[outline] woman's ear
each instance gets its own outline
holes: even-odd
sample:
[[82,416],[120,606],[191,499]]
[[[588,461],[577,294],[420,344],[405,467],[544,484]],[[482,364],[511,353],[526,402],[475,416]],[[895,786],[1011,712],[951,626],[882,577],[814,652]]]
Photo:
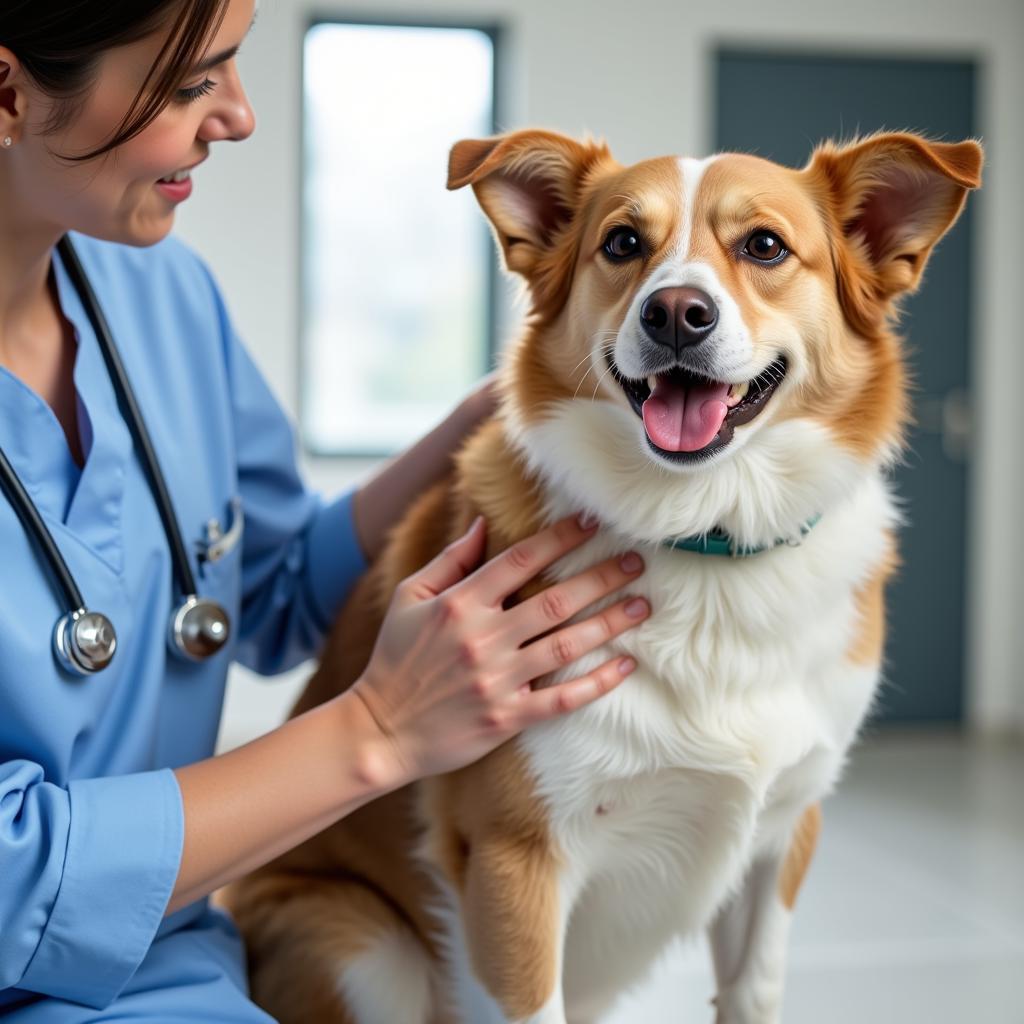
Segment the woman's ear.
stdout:
[[827,142],[816,150],[804,171],[814,183],[830,221],[840,295],[849,320],[864,333],[876,332],[892,314],[898,297],[917,288],[932,248],[958,218],[968,191],[979,186],[984,151],[972,140],[956,143],[933,142],[912,133],[883,133],[843,147]]
[[452,148],[449,161],[448,189],[456,189],[471,184],[483,210],[491,222],[508,269],[525,276],[538,303],[545,304],[555,299],[567,282],[558,280],[558,265],[566,261],[552,259],[578,211],[581,188],[600,165],[615,165],[605,144],[596,142],[578,142],[563,135],[530,129],[483,140],[462,140]]
[[10,136],[16,143],[25,131],[26,118],[29,102],[29,94],[25,68],[13,53],[4,46],[0,46],[0,139]]

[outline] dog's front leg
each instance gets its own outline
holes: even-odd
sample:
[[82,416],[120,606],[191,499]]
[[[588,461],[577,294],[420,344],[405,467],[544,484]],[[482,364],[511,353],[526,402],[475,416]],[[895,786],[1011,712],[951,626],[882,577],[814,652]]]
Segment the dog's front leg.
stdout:
[[762,856],[753,863],[741,889],[721,911],[709,931],[718,991],[715,1001],[717,1011],[716,1024],[780,1024],[786,945],[795,898],[811,858],[820,828],[820,808],[815,805],[806,810],[794,829],[789,847],[774,855]]
[[518,838],[488,837],[471,849],[462,898],[463,917],[474,973],[503,1011],[508,1021],[518,1024],[566,1024],[562,988],[563,950],[568,913],[568,894],[553,852],[545,844]]

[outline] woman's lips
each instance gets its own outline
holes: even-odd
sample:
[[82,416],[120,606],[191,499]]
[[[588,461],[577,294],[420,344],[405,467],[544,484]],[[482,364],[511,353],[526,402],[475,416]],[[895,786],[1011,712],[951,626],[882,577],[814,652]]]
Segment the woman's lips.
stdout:
[[167,198],[173,202],[180,202],[186,200],[191,195],[193,187],[191,175],[178,182],[170,182],[161,180],[156,183],[157,189]]

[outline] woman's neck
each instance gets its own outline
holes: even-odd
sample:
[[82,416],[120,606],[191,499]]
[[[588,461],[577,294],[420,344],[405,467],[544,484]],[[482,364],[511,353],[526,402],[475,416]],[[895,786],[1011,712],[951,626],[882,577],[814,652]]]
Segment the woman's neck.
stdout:
[[42,324],[53,324],[54,302],[49,285],[52,251],[65,229],[17,204],[17,189],[5,187],[12,184],[0,167],[0,364],[8,365],[15,352],[31,342],[32,337]]
[[49,282],[51,259],[49,252],[28,264],[7,258],[10,254],[3,252],[4,246],[0,242],[0,364],[14,370],[16,366],[30,364],[40,336],[51,335],[59,317],[58,307]]
[[83,461],[77,419],[77,402],[73,379],[76,346],[73,331],[62,314],[52,271],[52,252],[61,233],[51,228],[16,226],[17,217],[0,203],[0,282],[0,365],[34,391],[50,406],[65,432],[72,458],[80,466]]

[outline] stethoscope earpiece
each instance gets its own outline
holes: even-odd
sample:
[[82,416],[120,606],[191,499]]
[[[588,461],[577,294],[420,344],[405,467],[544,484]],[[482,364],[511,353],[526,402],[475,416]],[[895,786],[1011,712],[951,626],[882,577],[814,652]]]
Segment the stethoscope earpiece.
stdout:
[[54,646],[59,660],[66,670],[75,675],[84,676],[93,674],[105,669],[114,656],[117,646],[116,632],[111,621],[103,614],[81,608],[63,615],[55,627]]

